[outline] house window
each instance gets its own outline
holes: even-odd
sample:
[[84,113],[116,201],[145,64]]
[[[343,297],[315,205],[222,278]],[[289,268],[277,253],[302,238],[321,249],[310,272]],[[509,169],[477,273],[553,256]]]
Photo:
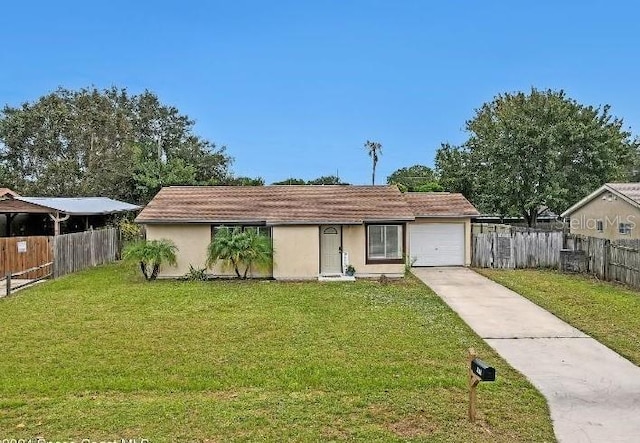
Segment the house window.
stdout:
[[631,234],[632,228],[632,224],[630,223],[619,223],[619,233],[624,235],[628,235]]
[[367,262],[381,262],[402,263],[404,238],[402,225],[367,225]]
[[597,220],[596,223],[596,228],[597,232],[603,232],[603,221],[601,220]]
[[266,226],[244,225],[211,225],[211,238],[212,240],[220,229],[232,229],[239,228],[244,231],[252,230],[260,235],[262,235],[271,238],[271,227]]

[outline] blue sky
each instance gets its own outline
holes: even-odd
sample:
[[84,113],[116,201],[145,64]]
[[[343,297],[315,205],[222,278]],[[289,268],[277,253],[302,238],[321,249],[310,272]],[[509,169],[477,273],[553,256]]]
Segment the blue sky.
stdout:
[[228,149],[236,175],[261,176],[269,183],[292,176],[309,179],[338,172],[343,180],[356,184],[370,183],[371,163],[362,145],[368,138],[382,143],[384,149],[377,168],[378,184],[397,168],[419,163],[431,165],[440,142],[461,143],[466,139],[464,125],[478,107],[499,93],[538,88],[562,89],[583,104],[611,104],[613,114],[625,120],[625,126],[640,136],[640,99],[637,19],[640,7],[631,1],[484,1],[276,1],[62,1],[6,2],[0,14],[0,104],[20,105],[63,86],[67,88],[120,86],[134,93],[149,89],[196,121],[196,133]]

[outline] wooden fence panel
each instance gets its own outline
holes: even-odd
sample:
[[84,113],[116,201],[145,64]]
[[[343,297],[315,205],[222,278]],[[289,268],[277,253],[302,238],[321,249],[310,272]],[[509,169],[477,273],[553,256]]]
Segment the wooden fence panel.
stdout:
[[587,271],[600,279],[604,280],[608,279],[608,259],[609,241],[605,239],[572,234],[566,236],[566,247],[567,249],[584,251],[587,259]]
[[[29,237],[16,237],[0,238],[0,277],[34,268],[52,261],[53,254],[51,237],[43,236],[31,236]],[[49,273],[50,269],[44,268],[21,275],[20,278],[27,279],[35,279],[40,278]]]
[[615,281],[623,283],[637,288],[640,287],[640,250],[635,247],[629,247],[617,242],[610,244],[609,251],[609,279]]
[[560,251],[564,249],[584,251],[587,271],[599,279],[619,282],[640,289],[640,240],[626,240],[610,241],[605,239],[557,232],[514,232],[508,233],[491,232],[472,234],[472,266],[484,268],[560,268]]
[[563,232],[543,232],[539,231],[533,232],[521,231],[523,232],[501,233],[496,232],[472,235],[472,265],[478,267],[511,269],[518,268],[558,268],[560,263],[560,251],[563,246]]
[[482,268],[489,268],[493,267],[493,263],[492,256],[493,258],[492,245],[492,235],[487,234],[472,235],[472,266]]
[[54,270],[54,277],[57,277],[98,265],[115,261],[119,258],[120,247],[119,242],[119,233],[115,227],[106,229],[61,235],[54,237],[54,249],[55,253]]

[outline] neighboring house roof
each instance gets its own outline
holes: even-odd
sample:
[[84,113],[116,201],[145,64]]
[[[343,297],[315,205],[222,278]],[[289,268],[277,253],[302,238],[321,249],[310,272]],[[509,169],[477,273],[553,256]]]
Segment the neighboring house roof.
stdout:
[[416,217],[426,216],[429,217],[467,217],[480,215],[476,209],[463,195],[458,193],[438,192],[406,192],[404,196]]
[[7,197],[15,197],[19,196],[19,194],[12,190],[8,188],[1,188],[0,186],[0,198]]
[[221,186],[199,187],[175,186],[163,188],[142,211],[135,220],[140,223],[262,223],[269,225],[288,224],[361,224],[365,222],[388,221],[410,221],[415,219],[415,212],[396,186],[293,185],[272,185],[270,186]]
[[0,212],[59,212],[71,215],[99,215],[133,211],[141,208],[138,206],[104,197],[83,197],[73,198],[51,197],[17,197],[0,202]]
[[582,207],[598,196],[605,192],[609,192],[621,199],[638,208],[640,208],[640,183],[607,183],[602,186],[572,206],[560,215],[563,217],[569,217],[574,212]]

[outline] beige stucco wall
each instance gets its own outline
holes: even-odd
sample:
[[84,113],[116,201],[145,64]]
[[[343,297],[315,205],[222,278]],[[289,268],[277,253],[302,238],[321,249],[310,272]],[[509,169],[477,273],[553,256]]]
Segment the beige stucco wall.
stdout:
[[[417,224],[432,223],[457,223],[464,224],[465,257],[465,266],[470,266],[471,262],[471,218],[446,218],[418,218],[413,222],[409,222]],[[408,251],[410,256],[411,251]],[[406,243],[409,243],[408,239]]]
[[319,271],[319,227],[316,225],[304,225],[300,226],[274,226],[272,229],[272,235],[274,251],[273,277],[277,279],[308,279],[317,278]]
[[[177,257],[177,266],[162,266],[159,276],[163,278],[170,278],[181,277],[188,273],[191,265],[195,268],[204,268],[207,256],[207,248],[211,239],[211,225],[205,224],[189,224],[159,225],[153,224],[145,226],[148,240],[168,239],[174,242],[178,248]],[[215,266],[207,269],[207,274],[220,277],[229,277],[236,276],[233,268],[224,265],[220,260]],[[249,277],[270,277],[273,273],[270,269],[250,269],[248,273]]]
[[[315,278],[319,275],[320,245],[319,225],[312,226],[274,226],[272,232],[274,248],[274,263],[273,276],[277,279],[308,279]],[[342,231],[343,251],[349,253],[349,261],[356,269],[356,276],[363,277],[374,277],[383,274],[390,276],[402,275],[404,271],[404,264],[366,264],[365,255],[365,227],[361,225],[344,225]]]
[[[277,279],[314,279],[319,275],[320,244],[319,225],[289,226],[291,225],[272,227],[272,236],[274,251],[274,262],[272,272],[253,272],[253,276],[272,276]],[[161,267],[160,277],[170,278],[184,276],[189,270],[190,265],[199,268],[203,267],[206,260],[206,250],[210,240],[211,230],[210,225],[187,224],[177,225],[167,225],[154,224],[146,225],[147,239],[154,240],[165,238],[173,241],[178,248],[176,267],[166,266]],[[366,264],[365,225],[344,225],[342,229],[343,251],[349,253],[349,261],[356,269],[356,277],[376,277],[383,274],[389,276],[401,276],[404,271],[404,264]],[[216,265],[213,269],[207,270],[210,274],[221,276],[233,276],[233,270]],[[467,226],[465,231],[470,237],[470,222],[466,219]],[[443,222],[442,218],[431,222]],[[404,245],[406,253],[408,237]],[[470,248],[468,253],[470,261]]]
[[[349,262],[356,270],[356,276],[365,277],[375,277],[383,274],[389,276],[398,276],[403,274],[404,270],[404,264],[366,264],[366,246],[365,225],[346,225],[342,227],[343,243],[343,251],[349,253]],[[406,225],[402,228],[406,229]]]
[[177,277],[184,276],[189,270],[189,266],[192,265],[196,268],[204,268],[206,259],[206,249],[210,239],[210,225],[192,225],[188,224],[174,225],[149,224],[145,226],[147,239],[152,240],[168,239],[174,242],[178,249],[177,256],[177,267],[162,265],[159,276],[162,277]]
[[[613,240],[618,239],[636,239],[640,238],[640,210],[629,203],[619,198],[615,198],[608,199],[609,192],[604,192],[596,197],[579,209],[574,212],[570,217],[570,232],[573,234],[578,234]],[[632,228],[630,234],[626,235],[619,233],[619,223],[630,223]],[[596,228],[596,220],[603,220],[603,232],[598,232]]]

